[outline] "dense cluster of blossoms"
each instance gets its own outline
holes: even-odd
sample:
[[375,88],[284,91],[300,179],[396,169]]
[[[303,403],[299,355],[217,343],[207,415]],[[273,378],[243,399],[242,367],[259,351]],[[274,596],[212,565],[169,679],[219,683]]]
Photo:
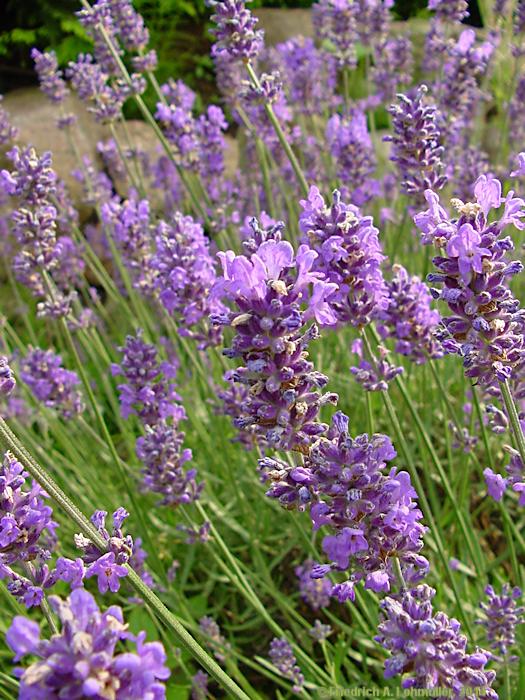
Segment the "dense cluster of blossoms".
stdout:
[[489,585],[484,589],[488,600],[480,602],[480,607],[484,614],[482,618],[475,621],[485,628],[487,640],[490,647],[507,661],[515,660],[519,657],[508,658],[509,651],[516,643],[516,625],[525,623],[525,608],[518,603],[524,598],[521,589],[517,587],[511,589],[508,584],[503,584],[500,595],[496,593],[493,586]]
[[[29,480],[21,465],[10,452],[6,452],[0,467],[0,579],[7,580],[7,589],[27,607],[39,605],[43,597],[41,584],[50,585],[55,581],[47,580],[49,572],[46,562],[51,556],[50,552],[56,541],[55,530],[58,524],[52,520],[52,508],[46,503],[47,495],[37,483]],[[25,574],[30,572],[35,575],[30,579],[20,575],[11,567],[15,565],[23,565]]]
[[336,65],[335,61],[329,56],[324,55],[315,45],[313,39],[300,36],[277,45],[270,56],[270,62],[279,72],[290,100],[296,110],[306,115],[323,114],[326,109],[335,106],[338,100],[335,93],[337,84]]
[[[480,383],[489,384],[508,379],[514,368],[524,360],[523,332],[525,316],[508,285],[510,278],[522,270],[521,262],[508,260],[507,256],[514,246],[510,236],[503,237],[502,233],[509,225],[521,229],[525,228],[525,203],[510,191],[505,198],[501,198],[501,183],[497,180],[481,175],[474,187],[476,203],[464,203],[458,200],[451,201],[459,213],[459,218],[451,219],[439,203],[438,195],[428,189],[425,195],[430,209],[415,216],[414,221],[422,233],[422,244],[434,244],[440,253],[432,260],[438,272],[429,274],[428,280],[441,288],[431,287],[432,296],[447,303],[453,315],[442,318],[442,322],[448,337],[442,343],[446,351],[463,355],[466,375],[477,379]],[[504,210],[499,219],[490,222],[489,216],[492,209],[499,209],[504,203]]]
[[319,0],[312,6],[312,18],[316,35],[319,42],[328,41],[333,47],[334,54],[341,69],[353,69],[357,64],[357,57],[356,46],[358,39],[357,17],[360,9],[357,2],[350,0]]
[[466,29],[460,35],[457,41],[447,47],[446,59],[443,68],[443,76],[436,88],[437,105],[441,116],[440,130],[446,147],[457,143],[460,137],[461,132],[470,125],[472,116],[483,96],[478,80],[485,74],[495,47],[491,41],[487,41],[479,45],[476,44],[476,32],[472,29]]
[[360,337],[352,343],[351,350],[356,353],[358,360],[358,364],[349,368],[355,379],[362,387],[366,391],[374,392],[379,391],[387,391],[389,383],[403,372],[403,367],[394,365],[387,360],[390,352],[384,345],[378,345],[376,354],[365,353],[363,349],[364,344]]
[[422,84],[413,97],[402,94],[398,95],[398,103],[391,106],[389,111],[392,116],[393,135],[384,137],[384,140],[392,143],[391,160],[396,164],[402,180],[401,189],[408,194],[416,194],[422,196],[426,189],[440,190],[448,180],[442,171],[444,167],[442,160],[444,149],[440,144],[440,133],[437,125],[436,108],[433,104],[425,104],[426,86]]
[[393,268],[393,276],[387,281],[388,295],[388,306],[379,313],[378,330],[383,339],[392,338],[395,342],[395,351],[409,358],[419,364],[425,363],[429,358],[436,359],[442,356],[443,352],[440,344],[435,335],[440,323],[440,314],[431,308],[432,298],[427,286],[416,276],[411,276],[403,266],[396,264]]
[[311,560],[306,560],[303,564],[295,568],[295,573],[298,578],[300,597],[314,610],[328,606],[330,602],[332,589],[332,585],[328,579],[324,578],[318,579],[312,577],[312,571],[317,564]]
[[[84,265],[80,248],[67,236],[58,236],[59,227],[64,229],[63,218],[56,209],[58,205],[65,204],[64,193],[59,184],[57,176],[52,167],[51,155],[48,151],[39,157],[32,147],[21,149],[16,146],[6,154],[12,165],[12,170],[0,170],[0,188],[5,194],[18,200],[18,206],[11,215],[12,231],[18,244],[18,250],[14,255],[12,265],[16,279],[28,287],[35,296],[43,298],[38,307],[39,315],[55,317],[66,316],[70,313],[72,303],[76,298],[75,286],[80,283]],[[51,282],[46,281],[48,275]]]
[[63,102],[69,91],[63,77],[62,71],[58,67],[58,61],[54,51],[46,52],[41,52],[37,49],[33,47],[31,54],[40,83],[40,88],[45,95],[53,102],[58,104]]
[[300,246],[296,256],[290,243],[280,240],[279,230],[272,229],[277,238],[254,242],[253,252],[248,256],[237,256],[231,251],[218,253],[224,269],[212,291],[212,297],[226,300],[235,306],[235,310],[212,315],[213,323],[232,327],[236,331],[231,347],[223,352],[230,358],[240,358],[244,364],[232,373],[233,380],[248,387],[249,391],[242,415],[234,419],[237,427],[252,426],[254,432],[273,448],[306,451],[314,438],[326,430],[326,426],[318,421],[319,411],[323,403],[337,399],[333,394],[322,395],[320,391],[327,383],[327,377],[316,371],[307,358],[307,347],[318,335],[317,325],[306,326],[312,318],[324,325],[334,324],[335,318],[328,301],[337,286],[325,281],[322,274],[313,270],[317,253],[305,245]]
[[349,323],[358,327],[365,326],[379,311],[388,308],[388,291],[381,268],[384,257],[376,228],[371,217],[361,215],[359,209],[352,205],[343,203],[339,191],[334,192],[332,206],[327,206],[317,187],[311,187],[307,200],[300,201],[303,210],[300,215],[299,224],[304,239],[318,254],[314,261],[313,269],[325,275],[327,280],[337,286],[337,290],[329,297],[329,305],[339,324]]
[[[165,664],[166,655],[161,642],[145,642],[145,632],[135,636],[130,633],[124,620],[121,608],[112,606],[101,612],[93,596],[80,587],[73,591],[66,600],[50,595],[49,603],[61,622],[61,630],[49,640],[41,639],[39,624],[23,616],[16,616],[7,632],[6,639],[15,656],[15,663],[30,654],[39,658],[26,668],[19,667],[14,670],[20,681],[19,700],[51,700],[60,696],[72,698],[88,697],[111,698],[115,700],[142,700],[146,698],[165,699],[164,681],[171,675]],[[128,651],[124,645],[121,652],[117,648],[118,643],[135,644],[135,651]]]
[[155,346],[145,343],[140,333],[136,336],[127,336],[126,345],[118,349],[124,354],[120,365],[112,365],[113,375],[123,375],[127,383],[119,385],[121,409],[124,419],[136,413],[144,427],[144,435],[137,439],[136,448],[137,454],[143,465],[142,473],[144,489],[161,495],[161,504],[173,506],[191,502],[199,497],[204,484],[196,482],[197,470],[184,468],[192,458],[191,450],[183,447],[184,434],[179,428],[179,424],[186,416],[183,406],[179,404],[180,398],[172,381],[176,373],[176,367],[170,362],[159,362]]
[[152,264],[153,253],[152,244],[152,225],[150,221],[150,202],[146,199],[139,200],[132,191],[130,198],[121,202],[115,197],[101,206],[101,219],[106,228],[106,236],[111,236],[116,243],[124,263],[131,273],[134,286],[146,295],[151,295],[153,291],[155,282],[155,270]]
[[357,108],[344,115],[335,114],[331,116],[326,125],[326,140],[333,158],[338,177],[342,184],[352,192],[354,200],[359,203],[367,200],[370,181],[370,176],[375,167],[375,158],[373,146],[368,129],[366,117],[364,112]]
[[266,495],[277,499],[288,508],[304,508],[308,505],[314,528],[328,527],[334,534],[325,535],[322,543],[323,551],[334,564],[317,566],[312,575],[321,578],[332,568],[343,571],[350,569],[350,578],[334,587],[332,593],[342,600],[353,599],[355,582],[364,580],[365,587],[377,592],[390,590],[396,580],[393,559],[398,558],[406,581],[414,584],[428,572],[428,561],[419,553],[423,545],[422,537],[426,528],[421,524],[422,514],[416,503],[417,495],[411,484],[409,473],[386,466],[396,455],[390,439],[383,435],[350,437],[348,433],[348,418],[338,411],[334,416],[327,436],[319,438],[302,465],[289,466],[276,459],[264,458],[259,462],[264,478],[271,485]]
[[450,697],[450,691],[455,698],[464,697],[469,699],[482,698],[486,700],[497,700],[498,694],[491,687],[496,675],[494,671],[484,670],[491,654],[480,649],[470,654],[466,651],[467,639],[460,631],[460,623],[442,612],[434,613],[432,601],[436,591],[423,583],[410,590],[405,590],[396,597],[386,597],[381,603],[382,619],[375,640],[392,654],[385,662],[385,678],[403,675],[402,687],[406,689],[444,689],[444,694],[435,697]]
[[281,674],[292,681],[293,685],[292,689],[294,693],[301,693],[304,682],[304,677],[299,667],[291,646],[285,638],[274,638],[270,644],[269,655],[272,662],[279,672]]
[[80,380],[76,372],[65,369],[62,365],[62,358],[51,350],[43,350],[38,347],[30,350],[21,363],[20,377],[28,386],[37,400],[41,401],[45,406],[57,410],[64,419],[72,419],[84,411],[84,404],[82,395],[78,388],[80,384]]
[[194,338],[202,348],[220,342],[221,334],[216,328],[210,328],[207,322],[210,313],[219,312],[222,308],[221,303],[209,294],[217,278],[215,262],[210,252],[210,242],[203,230],[202,225],[189,216],[176,212],[168,222],[162,221],[158,224],[155,231],[156,249],[152,264],[156,272],[155,284],[161,302],[175,321],[180,335]]
[[208,4],[213,8],[214,12],[211,18],[217,26],[212,32],[217,40],[212,49],[212,55],[226,54],[230,59],[248,61],[257,57],[263,46],[263,31],[256,29],[258,21],[247,8],[245,0],[208,0]]

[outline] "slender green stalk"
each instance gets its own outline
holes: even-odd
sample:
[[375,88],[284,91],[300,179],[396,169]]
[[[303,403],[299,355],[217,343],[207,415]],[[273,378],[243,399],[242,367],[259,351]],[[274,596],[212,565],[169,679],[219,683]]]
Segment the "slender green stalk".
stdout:
[[[302,192],[303,196],[308,196],[309,187],[296,156],[291,147],[286,137],[271,105],[265,102],[264,107],[267,115],[272,125],[280,143],[293,169]],[[261,89],[261,84],[250,62],[245,63],[246,69],[254,87]]]
[[523,463],[525,466],[525,437],[522,429],[521,424],[516,406],[507,380],[500,382],[500,387],[511,426],[512,430],[520,456]]
[[[133,569],[128,565],[128,580],[138,594],[151,608],[160,621],[164,623],[175,635],[178,641],[215,680],[225,689],[229,696],[241,700],[250,700],[248,695],[228,676],[188,632],[152,590],[147,586]],[[27,471],[45,490],[49,495],[78,527],[82,533],[87,537],[102,551],[107,551],[107,544],[93,525],[60,488],[52,478],[30,455],[12,432],[0,415],[0,441],[6,449],[10,450]]]

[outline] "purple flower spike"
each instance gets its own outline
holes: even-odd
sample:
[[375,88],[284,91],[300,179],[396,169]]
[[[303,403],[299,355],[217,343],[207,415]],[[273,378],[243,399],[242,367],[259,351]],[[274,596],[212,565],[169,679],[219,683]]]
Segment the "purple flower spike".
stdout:
[[[320,391],[327,383],[327,378],[314,370],[306,351],[310,341],[318,337],[317,325],[306,327],[311,318],[325,324],[333,324],[335,320],[329,301],[337,286],[325,281],[322,274],[313,270],[317,253],[304,244],[295,255],[290,243],[280,240],[280,229],[273,228],[272,233],[277,239],[247,242],[247,250],[256,250],[249,256],[237,256],[231,251],[219,253],[223,268],[223,276],[219,278],[212,292],[212,298],[228,300],[236,310],[212,316],[212,321],[219,325],[228,325],[236,331],[231,347],[224,352],[230,358],[240,358],[242,365],[231,375],[234,381],[248,387],[249,391],[242,414],[236,418],[235,425],[244,428],[250,426],[258,437],[274,448],[292,449],[307,452],[311,443],[327,428],[317,420],[322,403],[337,400],[333,394],[322,395]],[[256,228],[257,236],[268,233]]]
[[279,672],[279,673],[293,682],[292,692],[299,694],[303,687],[304,681],[304,677],[298,665],[291,646],[285,638],[274,638],[270,644],[269,655],[272,662]]
[[391,160],[396,163],[402,179],[401,189],[408,194],[418,195],[421,201],[425,189],[440,190],[448,180],[443,173],[442,155],[444,150],[440,143],[440,132],[437,125],[437,108],[433,105],[425,104],[426,86],[421,84],[414,97],[398,94],[398,103],[391,106],[389,110],[392,116],[393,136],[386,136],[383,140],[392,142],[392,151]]
[[[165,699],[165,681],[171,673],[165,664],[166,655],[161,642],[144,643],[145,633],[141,632],[136,638],[130,635],[124,622],[121,608],[112,606],[102,613],[91,594],[81,588],[72,592],[68,599],[64,600],[56,596],[51,596],[49,601],[61,622],[61,631],[48,640],[40,640],[38,625],[20,616],[15,617],[7,633],[8,644],[15,653],[17,662],[28,653],[39,658],[29,666],[20,670],[20,700],[50,700],[57,697],[56,689],[70,697],[110,697],[116,700],[142,700],[146,698]],[[120,641],[135,644],[136,650],[117,653],[116,648]]]
[[[458,353],[462,356],[466,375],[484,384],[490,385],[511,377],[514,369],[522,363],[525,356],[524,332],[525,315],[509,286],[510,279],[522,270],[521,262],[508,257],[514,246],[510,237],[502,235],[506,227],[513,226],[521,230],[525,227],[525,202],[511,191],[502,199],[500,181],[481,175],[474,186],[475,202],[451,201],[460,216],[451,218],[440,205],[438,196],[428,189],[425,194],[430,209],[415,216],[414,221],[423,234],[422,244],[434,244],[440,253],[433,259],[436,271],[427,277],[436,287],[431,288],[432,297],[444,301],[452,314],[443,318],[444,333],[442,339],[445,351]],[[503,211],[497,219],[492,213],[503,205]]]
[[[405,591],[397,598],[387,597],[381,603],[382,617],[375,640],[391,653],[391,657],[385,661],[385,679],[400,675],[404,677],[401,684],[404,689],[446,689],[454,693],[449,697],[460,698],[497,700],[498,696],[491,686],[495,678],[495,672],[483,669],[490,658],[490,654],[479,649],[470,655],[466,650],[467,638],[461,634],[459,622],[442,612],[434,614],[432,603],[435,590],[426,585],[420,585],[413,589]],[[468,688],[472,691],[466,694]]]
[[327,280],[337,286],[337,291],[329,298],[329,304],[340,325],[350,323],[358,327],[366,326],[373,317],[388,306],[388,290],[380,267],[384,259],[378,233],[371,217],[363,217],[355,206],[346,204],[341,199],[340,193],[336,190],[333,195],[332,206],[327,206],[317,187],[311,187],[307,200],[300,201],[303,210],[299,222],[304,242],[309,244],[318,254],[314,261],[313,269],[325,275]]
[[436,359],[443,356],[443,351],[440,344],[435,335],[440,322],[440,314],[431,308],[432,298],[427,286],[416,276],[410,276],[405,268],[396,264],[393,268],[393,275],[391,280],[387,282],[389,300],[387,308],[380,312],[378,330],[383,338],[392,337],[395,342],[395,352],[408,357],[417,364],[424,364],[429,358]]
[[75,372],[63,368],[61,356],[55,354],[50,350],[46,351],[36,348],[31,350],[23,360],[21,366],[20,377],[29,387],[36,398],[50,408],[55,409],[67,420],[74,418],[84,411],[83,397],[77,388],[81,381]]
[[[398,557],[406,580],[415,583],[425,576],[428,570],[428,562],[419,553],[423,546],[422,538],[426,528],[421,524],[422,514],[416,503],[417,494],[413,488],[408,474],[387,465],[396,456],[391,441],[384,435],[349,437],[347,417],[336,412],[327,436],[322,438],[312,447],[301,468],[291,468],[276,460],[260,459],[260,467],[270,486],[267,495],[278,499],[288,509],[296,507],[302,511],[308,504],[314,529],[326,528],[328,532],[323,541],[323,548],[337,568],[350,571],[350,580],[345,584],[337,584],[331,592],[341,600],[352,598],[354,583],[363,580],[367,587],[396,585],[392,557]],[[329,566],[319,572],[327,573]]]
[[487,638],[490,648],[505,657],[504,662],[511,660],[517,660],[518,657],[508,657],[509,650],[516,644],[516,626],[525,622],[525,607],[518,604],[524,599],[521,589],[517,587],[511,589],[510,584],[504,584],[501,590],[501,594],[497,594],[492,586],[486,586],[485,591],[488,601],[480,603],[480,607],[484,614],[483,618],[475,621],[485,628]]
[[211,18],[217,26],[212,32],[216,38],[216,42],[212,48],[212,55],[226,54],[230,59],[249,61],[255,58],[263,48],[263,31],[256,29],[258,21],[247,8],[245,0],[208,0],[208,4],[213,8],[214,12]]
[[63,102],[69,91],[62,76],[62,72],[58,68],[58,63],[56,55],[54,51],[46,52],[43,53],[34,47],[31,52],[31,57],[34,61],[42,92],[53,102],[58,104]]

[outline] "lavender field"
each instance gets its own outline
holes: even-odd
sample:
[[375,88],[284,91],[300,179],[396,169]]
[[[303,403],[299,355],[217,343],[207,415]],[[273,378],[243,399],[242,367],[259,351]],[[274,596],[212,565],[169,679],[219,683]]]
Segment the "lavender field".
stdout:
[[[129,0],[83,0],[72,22],[91,39],[92,51],[61,67],[55,52],[29,48],[42,92],[53,108],[47,131],[59,130],[74,166],[64,173],[52,153],[23,138],[6,100],[0,103],[0,449],[0,698],[31,700],[173,700],[359,697],[525,699],[525,515],[525,320],[522,254],[525,235],[525,1],[487,0],[480,4],[482,28],[472,28],[466,0],[429,0],[423,32],[393,19],[393,0],[320,0],[311,4],[313,33],[272,45],[244,0],[209,0],[218,104],[208,104],[176,75],[163,83],[156,77],[157,57],[144,21]],[[104,131],[94,156],[83,151],[85,124]],[[136,113],[150,146],[136,138]],[[73,96],[83,112],[68,111]]]

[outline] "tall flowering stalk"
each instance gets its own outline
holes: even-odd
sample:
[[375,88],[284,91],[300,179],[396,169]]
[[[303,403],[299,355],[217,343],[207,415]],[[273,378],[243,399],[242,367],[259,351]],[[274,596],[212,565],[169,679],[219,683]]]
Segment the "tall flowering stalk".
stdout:
[[183,448],[184,433],[180,431],[178,425],[186,416],[183,406],[176,402],[181,400],[172,381],[176,372],[174,365],[168,362],[159,363],[155,346],[145,343],[139,333],[136,337],[128,336],[125,346],[120,348],[123,358],[121,364],[112,366],[113,375],[124,375],[126,383],[119,385],[122,416],[126,418],[133,414],[138,416],[144,427],[145,434],[137,439],[136,446],[137,455],[143,464],[142,474],[144,488],[162,496],[160,504],[174,506],[183,503],[190,503],[198,498],[204,485],[196,481],[197,469],[184,466],[192,459],[191,449]]
[[[436,246],[439,254],[432,260],[437,270],[429,275],[432,295],[448,304],[451,315],[443,318],[443,325],[448,337],[443,344],[445,350],[462,355],[466,375],[486,384],[509,380],[513,369],[523,361],[523,337],[524,315],[509,286],[510,278],[523,270],[521,262],[507,259],[514,246],[511,237],[502,235],[508,226],[524,229],[525,203],[510,191],[505,198],[501,198],[501,182],[481,175],[474,188],[476,202],[470,203],[453,200],[460,217],[452,220],[441,206],[437,195],[429,189],[425,194],[430,209],[415,216],[414,221],[422,233],[422,244]],[[489,220],[492,209],[499,209],[503,203],[505,209],[498,219]]]

